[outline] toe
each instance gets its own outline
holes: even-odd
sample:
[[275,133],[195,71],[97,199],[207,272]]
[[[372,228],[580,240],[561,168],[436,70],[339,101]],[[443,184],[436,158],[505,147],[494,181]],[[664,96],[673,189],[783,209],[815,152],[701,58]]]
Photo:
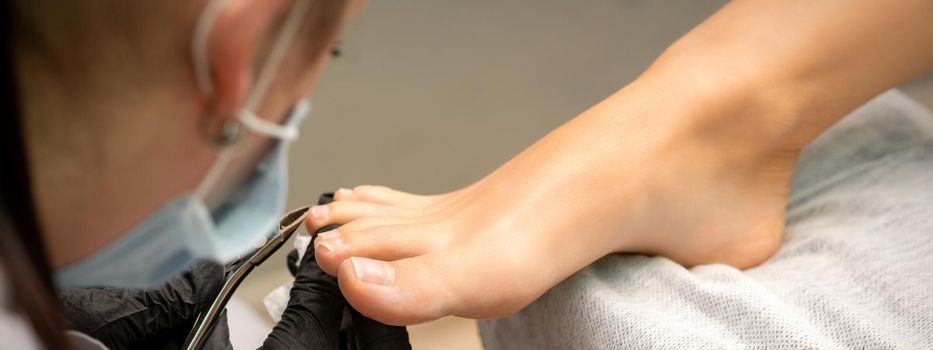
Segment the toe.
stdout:
[[418,257],[390,262],[359,257],[355,257],[345,260],[339,267],[338,281],[342,292],[348,301],[361,313],[371,318],[387,324],[396,325],[407,325],[425,322],[436,319],[448,314],[448,307],[454,299],[448,291],[443,272],[436,268],[443,265],[433,264],[434,255],[426,255]]
[[419,221],[414,218],[391,216],[368,216],[356,219],[341,226],[346,232],[361,231],[380,226],[392,226],[406,224],[411,224]]
[[350,256],[339,263],[337,276],[342,293],[355,308],[366,316],[388,324],[405,325],[425,322],[449,315],[479,319],[504,317],[528,305],[545,291],[568,275],[558,270],[541,270],[540,263],[551,256],[546,252],[539,254],[534,246],[502,241],[494,244],[481,240],[471,241],[451,240],[439,242],[441,248],[429,248],[430,252],[400,260],[376,259],[358,256]]
[[337,201],[324,205],[312,206],[306,219],[306,224],[310,233],[321,227],[332,224],[344,224],[362,217],[406,217],[410,216],[406,209],[392,206],[368,202],[348,201]]
[[353,190],[345,188],[340,188],[334,192],[334,200],[340,201],[343,200],[353,200]]
[[357,200],[389,205],[398,206],[409,208],[419,208],[432,203],[431,196],[425,196],[417,195],[395,190],[385,186],[364,185],[360,185],[346,192],[353,194],[348,196],[340,196]]
[[392,261],[425,254],[438,249],[443,245],[443,235],[432,233],[429,229],[405,225],[379,226],[363,230],[355,231],[347,230],[343,227],[320,235],[314,242],[315,256],[318,263],[324,271],[332,275],[336,275],[340,264],[346,259],[353,257],[364,257],[388,261]]

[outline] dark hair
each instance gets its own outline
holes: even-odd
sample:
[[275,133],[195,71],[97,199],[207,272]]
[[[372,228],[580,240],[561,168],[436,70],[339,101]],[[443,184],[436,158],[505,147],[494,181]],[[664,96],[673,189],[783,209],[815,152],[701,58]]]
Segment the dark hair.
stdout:
[[0,266],[3,270],[14,302],[10,304],[29,321],[37,337],[48,349],[69,349],[70,345],[64,332],[64,324],[60,311],[59,302],[54,293],[50,270],[36,220],[30,187],[18,101],[12,44],[11,11],[9,2],[4,2],[0,9],[0,45],[3,51],[0,60],[0,85],[0,91],[6,91],[0,102],[0,162],[4,165],[4,171],[0,172],[0,255]]

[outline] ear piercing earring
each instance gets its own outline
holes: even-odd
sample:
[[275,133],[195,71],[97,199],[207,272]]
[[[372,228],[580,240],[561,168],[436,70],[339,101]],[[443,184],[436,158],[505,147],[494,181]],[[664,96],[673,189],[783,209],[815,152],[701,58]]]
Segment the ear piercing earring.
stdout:
[[222,125],[218,134],[212,138],[212,144],[218,148],[224,148],[237,142],[241,137],[243,133],[243,128],[241,123],[235,119],[230,119]]

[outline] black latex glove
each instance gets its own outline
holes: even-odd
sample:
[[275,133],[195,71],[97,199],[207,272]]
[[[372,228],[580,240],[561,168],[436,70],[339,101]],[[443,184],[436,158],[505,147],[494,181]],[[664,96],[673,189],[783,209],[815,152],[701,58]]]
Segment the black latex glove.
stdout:
[[339,349],[339,339],[340,327],[346,302],[340,292],[336,279],[321,270],[314,259],[313,249],[309,249],[298,266],[294,284],[290,291],[290,298],[281,318],[263,345],[263,349],[297,349],[301,348],[318,349]]
[[[158,288],[148,289],[100,288],[64,288],[59,290],[64,315],[70,327],[96,338],[111,349],[177,349],[181,347],[198,314],[212,302],[222,286],[224,277],[224,267],[214,262],[200,262],[182,275],[171,280]],[[223,315],[205,345],[205,349],[231,349],[225,315]]]
[[352,306],[348,306],[352,318],[351,337],[355,336],[356,341],[356,345],[355,349],[362,350],[388,350],[403,349],[410,350],[409,336],[405,327],[393,326],[386,325],[370,319],[356,311]]

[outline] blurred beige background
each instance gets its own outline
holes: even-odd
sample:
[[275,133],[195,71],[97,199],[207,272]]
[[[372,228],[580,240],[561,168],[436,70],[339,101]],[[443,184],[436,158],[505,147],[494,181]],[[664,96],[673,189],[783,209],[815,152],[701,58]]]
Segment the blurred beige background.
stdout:
[[[451,190],[480,178],[549,131],[633,80],[666,46],[721,6],[725,1],[700,0],[688,1],[610,0],[594,1],[527,0],[500,1],[484,0],[458,1],[400,0],[370,2],[341,35],[343,55],[331,63],[313,95],[314,109],[291,153],[290,208],[313,202],[320,192],[362,184],[381,184],[416,193],[437,193]],[[477,349],[481,347],[474,321],[449,318],[410,328],[414,349]],[[289,280],[282,255],[261,268],[240,289],[237,296],[266,316],[260,299],[273,288]],[[908,91],[933,105],[933,77],[909,84]]]

